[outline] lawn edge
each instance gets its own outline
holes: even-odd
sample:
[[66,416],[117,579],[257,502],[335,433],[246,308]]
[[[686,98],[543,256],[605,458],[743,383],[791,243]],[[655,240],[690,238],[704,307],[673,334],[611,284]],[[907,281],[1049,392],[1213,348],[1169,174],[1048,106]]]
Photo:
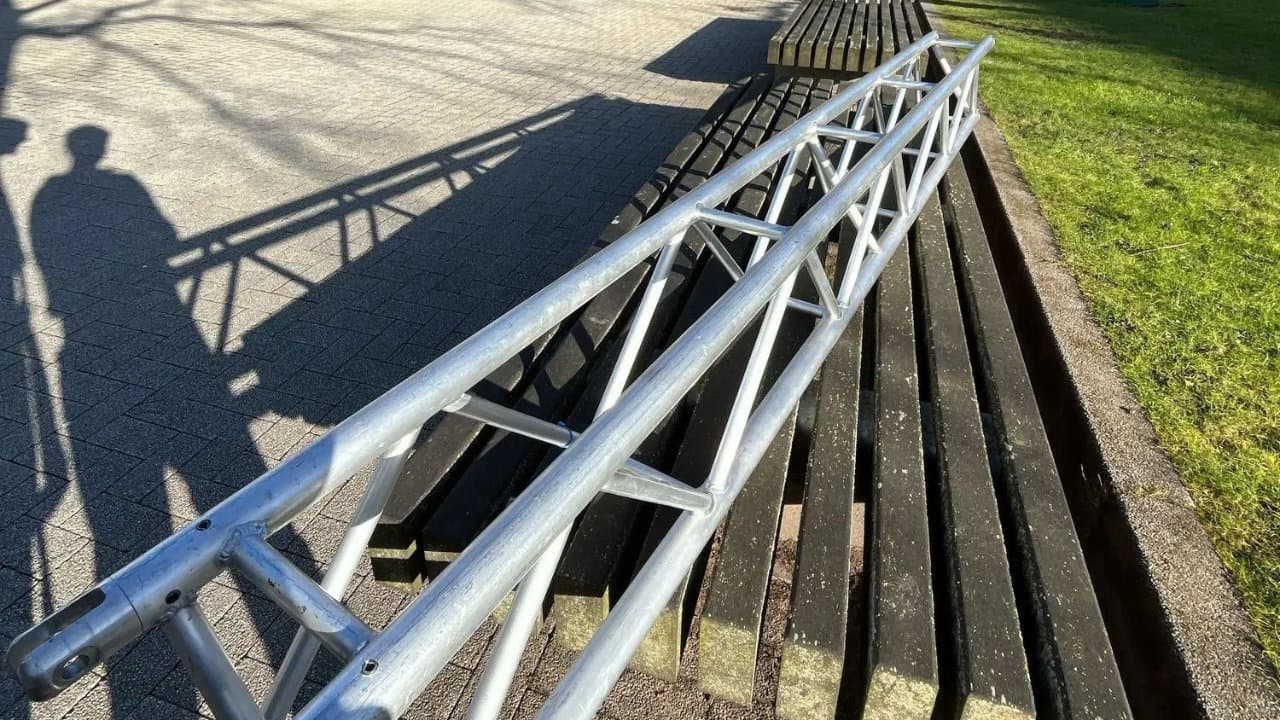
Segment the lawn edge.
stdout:
[[[1007,226],[989,228],[1013,308],[1033,380],[1057,380],[1036,384],[1057,458],[1079,458],[1081,465],[1062,473],[1099,598],[1133,704],[1163,715],[1184,716],[1191,702],[1203,717],[1215,720],[1266,720],[1280,716],[1280,683],[1257,642],[1239,594],[1196,515],[1193,502],[1172,462],[1160,447],[1153,426],[1121,374],[1113,352],[1070,270],[1063,262],[1054,235],[1000,131],[984,108],[965,158],[984,209],[984,221]],[[931,3],[922,3],[932,28],[947,34]],[[1027,347],[1029,337],[1038,339],[1037,347]]]

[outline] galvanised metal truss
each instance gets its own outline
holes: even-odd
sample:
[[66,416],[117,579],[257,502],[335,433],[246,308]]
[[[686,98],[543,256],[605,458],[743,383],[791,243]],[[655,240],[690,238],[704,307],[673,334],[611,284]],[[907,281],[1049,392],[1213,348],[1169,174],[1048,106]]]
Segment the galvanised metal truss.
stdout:
[[[517,590],[469,712],[477,720],[496,717],[533,628],[573,520],[600,491],[677,508],[683,512],[542,709],[541,718],[589,718],[600,706],[659,613],[725,516],[785,418],[795,406],[977,122],[978,65],[994,44],[945,41],[931,33],[525,301],[343,422],[304,450],[261,477],[12,642],[7,661],[33,699],[50,699],[149,628],[161,627],[218,719],[284,718],[321,644],[347,663],[297,718],[397,718],[513,589]],[[566,448],[383,632],[374,631],[339,603],[422,424],[443,411]],[[469,394],[469,389],[618,279],[658,255],[594,420],[579,433]],[[710,474],[695,488],[631,458],[632,453],[763,310],[763,318]],[[228,567],[239,572],[302,625],[261,708],[235,671],[196,601],[197,593]],[[732,287],[634,380],[636,359],[681,242],[702,242],[736,280]],[[266,539],[376,459],[379,463],[322,583],[317,584],[269,544]],[[758,404],[761,382],[783,316],[788,310],[813,316],[813,329]],[[800,158],[808,153],[825,195],[791,226],[777,224]],[[763,219],[734,214],[717,207],[781,162],[776,190]],[[845,217],[857,230],[839,288],[831,285],[815,249]],[[727,228],[757,236],[746,267],[739,266],[716,232]],[[810,275],[819,303],[791,297],[800,271]],[[931,55],[945,72],[936,84],[923,79]],[[969,51],[954,67],[942,57],[947,47]]]

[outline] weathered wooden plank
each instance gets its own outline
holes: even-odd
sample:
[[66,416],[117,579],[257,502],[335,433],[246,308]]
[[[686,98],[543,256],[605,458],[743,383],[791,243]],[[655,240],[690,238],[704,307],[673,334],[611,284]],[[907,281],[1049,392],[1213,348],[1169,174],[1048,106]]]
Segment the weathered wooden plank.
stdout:
[[984,388],[1003,456],[997,488],[1006,507],[1016,551],[1011,558],[1015,580],[1033,617],[1024,625],[1031,635],[1032,667],[1055,718],[1127,720],[1131,713],[1061,483],[984,230],[962,162],[958,160],[945,177],[945,187],[962,275],[962,288],[976,338]]
[[801,41],[813,23],[821,5],[817,0],[803,4],[801,11],[801,16],[798,21],[795,29],[783,43],[782,65],[796,68],[799,64],[799,50]]
[[799,68],[815,68],[820,66],[815,61],[819,49],[828,42],[829,34],[827,26],[828,18],[837,8],[836,3],[831,0],[819,0],[817,9],[813,21],[800,42],[795,66]]
[[878,0],[880,27],[879,31],[880,41],[877,65],[882,64],[894,54],[894,34],[892,18],[891,0]]
[[837,28],[839,15],[843,8],[843,0],[825,0],[830,5],[821,29],[814,43],[811,65],[813,69],[825,69],[827,56]]
[[961,720],[1035,718],[1035,709],[987,449],[967,340],[941,207],[936,194],[927,199],[918,222],[917,263],[926,329],[926,356],[930,366],[927,374],[937,452],[939,509],[944,567],[948,579],[951,637],[946,640],[954,653],[955,701]]
[[854,30],[854,18],[858,11],[858,4],[851,0],[847,0],[840,8],[840,18],[836,27],[836,33],[831,39],[831,44],[827,48],[827,62],[823,67],[840,72],[845,69],[845,57],[849,52],[849,42],[860,42],[853,37],[860,32]]
[[861,54],[861,62],[859,70],[864,73],[870,71],[878,64],[880,37],[880,23],[879,19],[880,7],[879,0],[866,0],[866,7],[867,17],[864,46],[864,50]]
[[785,41],[795,30],[803,14],[805,4],[801,4],[790,14],[776,33],[770,38],[768,50],[768,63],[774,65],[783,64]]
[[865,49],[869,6],[865,0],[858,0],[854,5],[855,13],[851,22],[851,27],[842,69],[847,72],[859,72],[862,68],[862,56]]
[[[863,317],[859,312],[832,351],[820,372],[818,403],[807,468],[789,624],[783,646],[776,710],[782,720],[808,720],[835,717],[846,652],[846,630],[849,608],[850,549],[853,541],[855,473]],[[847,255],[850,243],[842,243],[841,256]]]
[[904,0],[903,4],[905,21],[908,32],[908,41],[913,42],[917,40],[929,30],[924,26],[918,4],[913,0]]
[[[699,623],[699,684],[711,696],[744,705],[752,703],[762,617],[775,545],[796,420],[794,411],[784,423],[734,504],[725,524],[713,575],[708,580],[707,598]],[[798,346],[802,339],[794,337],[779,339],[783,345]],[[779,347],[780,351],[789,352],[793,347]]]
[[872,544],[869,555],[870,673],[863,718],[867,720],[927,720],[933,711],[938,689],[938,682],[928,516],[923,461],[920,408],[908,249],[904,244],[890,260],[878,284],[875,302],[875,338],[876,448],[873,486],[871,490]]
[[901,0],[891,0],[890,7],[894,37],[894,46],[892,52],[886,53],[886,59],[891,56],[900,52],[910,44],[909,34],[906,22],[905,12]]
[[[588,506],[566,548],[552,588],[552,613],[557,625],[556,640],[570,649],[581,650],[602,622],[621,584],[620,569],[640,507],[637,503],[610,495],[601,495]],[[749,152],[772,127],[775,116],[791,83],[781,83],[771,88],[763,78],[732,111],[718,133],[717,147],[729,151],[716,156],[708,153],[698,159],[696,170],[691,176],[703,179],[725,164]],[[691,274],[686,272],[670,280],[656,312],[646,354],[641,360],[667,343],[672,315],[689,311],[689,305],[700,302],[686,284]],[[596,370],[595,392],[587,392],[570,420],[572,426],[581,427],[593,417],[598,398],[612,368],[617,342],[610,355]],[[640,459],[657,464],[665,449],[665,432],[641,448]],[[703,282],[699,275],[693,286]]]
[[[692,484],[700,483],[710,470],[728,412],[755,332],[749,329],[713,368],[696,393],[697,397],[672,469],[672,475]],[[696,595],[688,593],[690,580],[700,576],[700,569],[695,569],[680,584],[632,660],[634,668],[663,679],[674,680],[679,670],[680,654],[688,624],[688,612]],[[779,128],[803,115],[815,83],[811,80],[798,80],[780,115]],[[655,513],[642,549],[641,562],[648,558],[674,522],[679,513],[660,507]],[[742,262],[755,238],[738,236],[725,242]],[[708,281],[727,288],[729,281],[727,273],[715,266],[709,266]],[[790,197],[798,200],[801,193],[794,190],[804,187],[804,168],[800,168]],[[677,335],[691,322],[694,315],[685,315],[672,332]]]

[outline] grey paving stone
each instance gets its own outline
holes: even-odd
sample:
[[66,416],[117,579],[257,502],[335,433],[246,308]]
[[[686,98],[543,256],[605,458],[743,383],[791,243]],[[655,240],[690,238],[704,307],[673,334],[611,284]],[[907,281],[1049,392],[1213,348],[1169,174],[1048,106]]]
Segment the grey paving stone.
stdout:
[[161,448],[165,442],[177,434],[175,430],[126,416],[118,418],[94,434],[90,439],[94,443],[140,458],[148,457]]
[[112,708],[112,715],[126,717],[130,720],[155,720],[159,718],[171,718],[175,720],[197,720],[201,717],[190,710],[163,700],[155,696],[149,695],[126,716],[118,713]]

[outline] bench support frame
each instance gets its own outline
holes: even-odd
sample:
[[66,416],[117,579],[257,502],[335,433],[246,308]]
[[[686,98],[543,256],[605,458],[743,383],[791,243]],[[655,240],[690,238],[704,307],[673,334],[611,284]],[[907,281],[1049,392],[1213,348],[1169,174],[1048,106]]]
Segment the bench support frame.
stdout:
[[[575,518],[600,491],[674,507],[682,513],[546,704],[539,718],[589,718],[599,708],[671,594],[705,547],[780,427],[814,377],[977,122],[978,66],[995,41],[946,42],[931,32],[832,98],[377,399],[290,459],[270,471],[12,642],[7,662],[34,699],[51,699],[98,663],[154,627],[161,625],[220,719],[282,718],[291,706],[321,641],[348,659],[344,668],[296,717],[384,719],[400,715],[514,588],[517,593],[469,712],[477,720],[497,717]],[[440,412],[455,413],[566,449],[381,633],[371,630],[339,603],[422,425]],[[629,271],[651,263],[651,274],[594,420],[580,433],[475,397],[469,389]],[[244,572],[303,623],[261,708],[254,704],[196,604],[197,593],[229,566]],[[709,477],[678,480],[630,458],[634,451],[728,348],[763,316]],[[634,379],[637,357],[678,250],[683,242],[703,243],[735,279],[732,287]],[[311,581],[263,541],[375,460],[378,465],[322,583]],[[813,330],[761,399],[762,381],[783,316],[790,309],[813,317]],[[815,162],[823,196],[790,227],[777,224],[802,152]],[[763,220],[730,213],[718,207],[781,162],[776,188]],[[833,288],[815,248],[846,218],[857,228],[854,249]],[[756,236],[749,260],[740,268],[717,234],[717,227]],[[925,66],[946,47],[969,50],[937,83],[923,83]],[[791,297],[802,268],[818,291],[817,304]]]

